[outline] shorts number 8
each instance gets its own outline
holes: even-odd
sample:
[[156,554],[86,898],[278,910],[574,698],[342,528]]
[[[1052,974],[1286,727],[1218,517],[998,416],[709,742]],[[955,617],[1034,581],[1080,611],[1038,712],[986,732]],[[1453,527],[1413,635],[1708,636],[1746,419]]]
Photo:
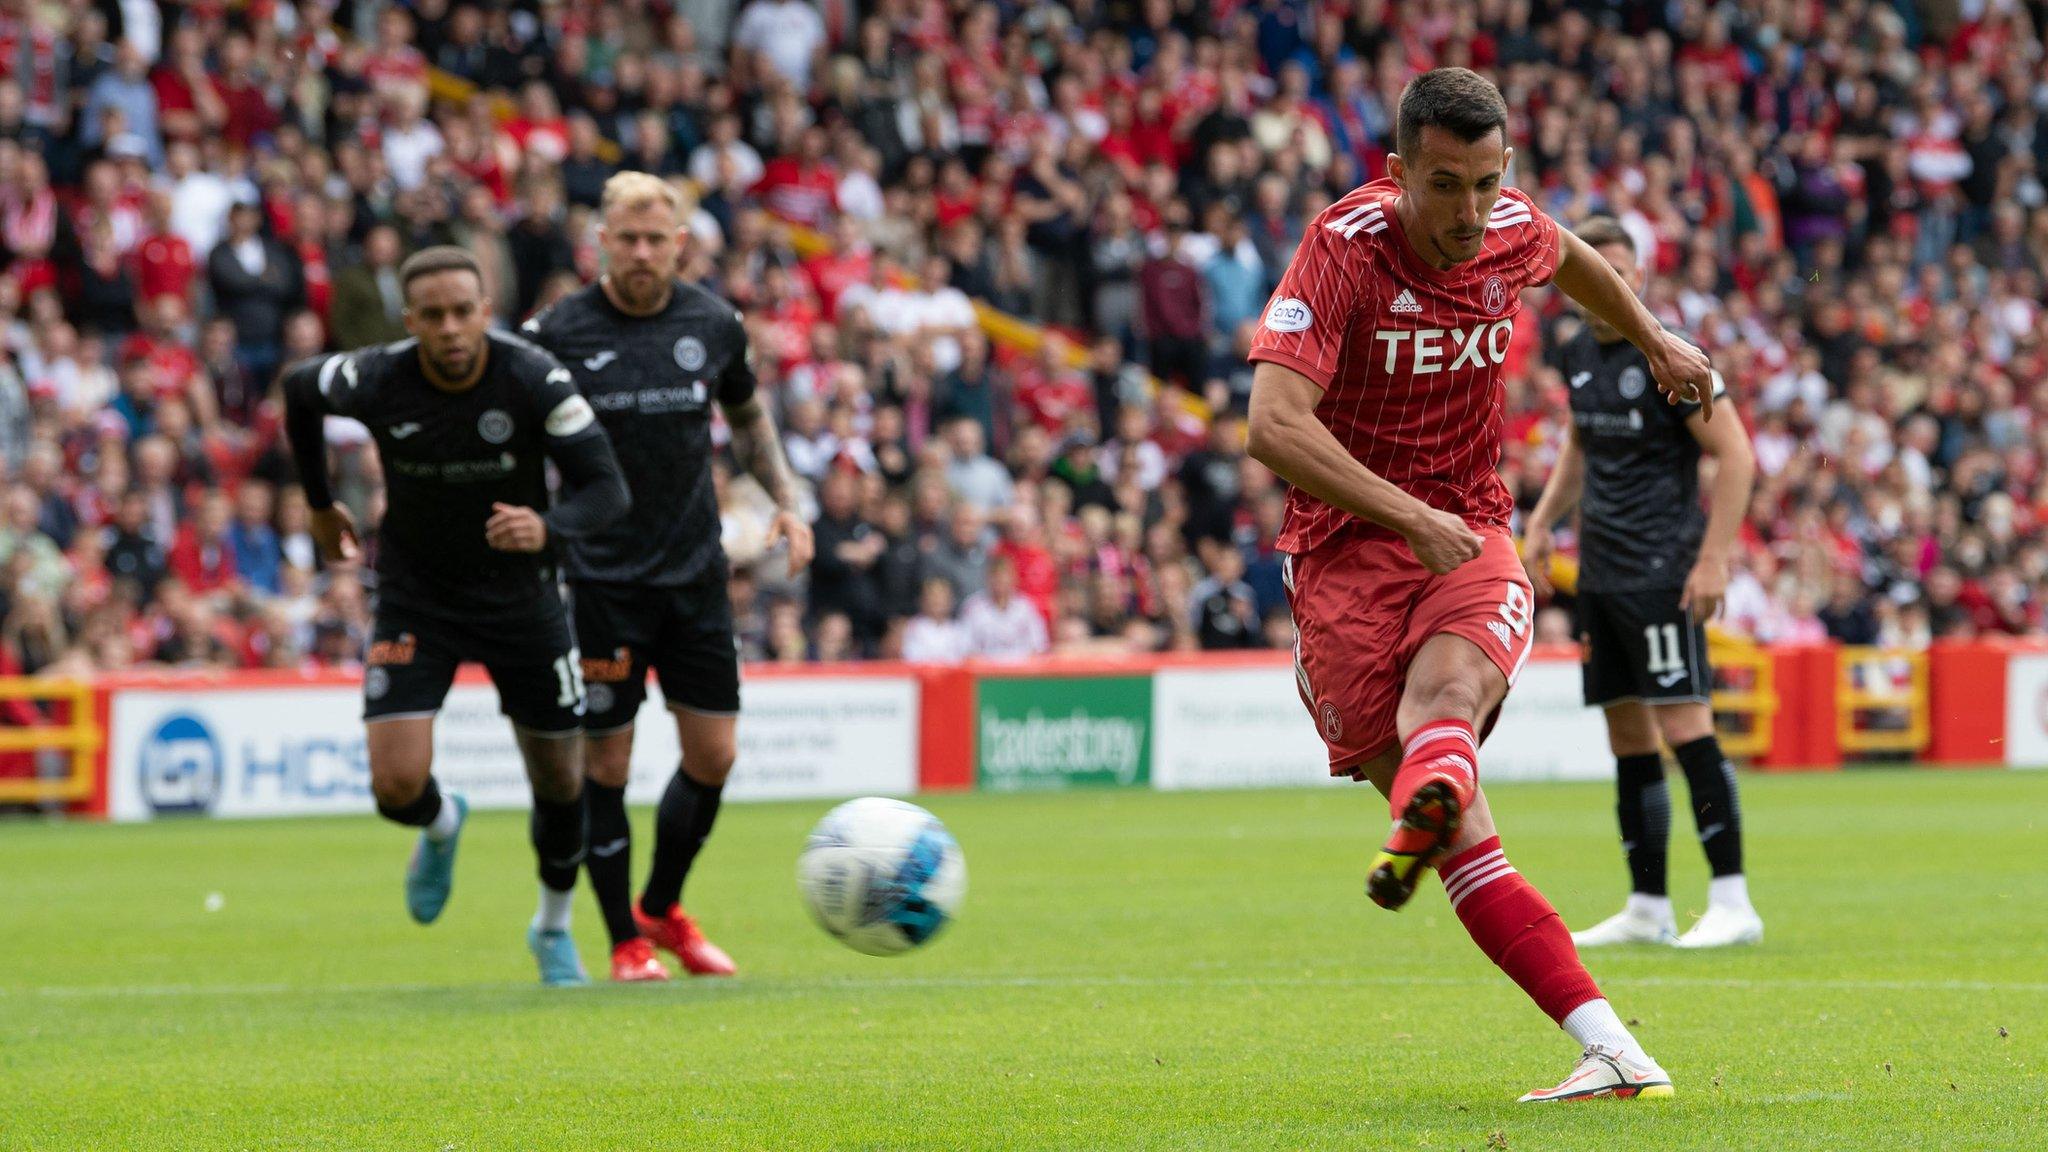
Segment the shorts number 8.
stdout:
[[1505,586],[1504,599],[1497,610],[1517,637],[1526,635],[1532,622],[1533,605],[1529,592],[1520,584],[1510,581]]

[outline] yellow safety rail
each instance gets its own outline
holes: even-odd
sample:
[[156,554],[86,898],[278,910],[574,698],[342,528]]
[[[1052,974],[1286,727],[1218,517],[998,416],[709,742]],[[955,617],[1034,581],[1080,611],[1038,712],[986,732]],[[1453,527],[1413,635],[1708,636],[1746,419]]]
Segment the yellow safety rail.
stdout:
[[34,727],[0,726],[0,753],[61,751],[69,753],[69,772],[62,777],[0,778],[0,803],[33,803],[82,801],[90,797],[94,786],[94,756],[102,744],[96,721],[92,689],[85,683],[0,676],[0,700],[43,701],[69,704],[68,722]]
[[1766,756],[1771,751],[1775,718],[1779,705],[1771,654],[1751,641],[1710,630],[1709,653],[1718,681],[1711,700],[1722,750],[1731,757],[1753,760]]
[[1928,747],[1931,737],[1928,660],[1925,652],[1899,648],[1845,646],[1840,650],[1837,693],[1837,730],[1839,746],[1845,754],[1880,752],[1920,753]]

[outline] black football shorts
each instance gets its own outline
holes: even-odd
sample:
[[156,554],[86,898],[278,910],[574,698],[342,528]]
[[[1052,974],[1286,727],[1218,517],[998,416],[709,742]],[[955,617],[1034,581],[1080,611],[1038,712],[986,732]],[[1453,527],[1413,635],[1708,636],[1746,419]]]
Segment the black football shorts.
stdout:
[[735,715],[739,709],[739,669],[732,608],[724,579],[712,579],[685,586],[656,586],[583,581],[572,584],[573,613],[588,693],[587,731],[595,736],[630,728],[646,695],[647,672],[654,671],[667,705],[709,715]]

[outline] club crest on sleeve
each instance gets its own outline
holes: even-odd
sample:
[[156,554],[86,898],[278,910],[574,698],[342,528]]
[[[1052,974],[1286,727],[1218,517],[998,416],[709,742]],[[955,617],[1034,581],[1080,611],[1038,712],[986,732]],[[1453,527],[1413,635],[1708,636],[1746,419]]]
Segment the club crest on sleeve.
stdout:
[[693,336],[685,336],[678,339],[673,348],[673,357],[679,368],[686,372],[696,372],[701,370],[707,362],[707,351],[703,341]]
[[1482,303],[1488,315],[1498,315],[1506,308],[1508,301],[1508,291],[1504,280],[1498,275],[1490,275],[1484,283]]
[[1311,327],[1314,321],[1312,310],[1303,301],[1289,297],[1282,297],[1275,300],[1269,308],[1264,325],[1271,331],[1287,333],[1304,331]]

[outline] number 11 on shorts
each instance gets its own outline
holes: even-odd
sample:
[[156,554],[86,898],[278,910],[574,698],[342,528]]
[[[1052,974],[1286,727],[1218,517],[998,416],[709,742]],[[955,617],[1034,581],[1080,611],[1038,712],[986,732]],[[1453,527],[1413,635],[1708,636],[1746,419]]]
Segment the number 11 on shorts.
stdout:
[[1685,670],[1686,664],[1680,652],[1679,625],[1667,623],[1662,625],[1649,625],[1644,630],[1648,654],[1647,670],[1652,676]]

